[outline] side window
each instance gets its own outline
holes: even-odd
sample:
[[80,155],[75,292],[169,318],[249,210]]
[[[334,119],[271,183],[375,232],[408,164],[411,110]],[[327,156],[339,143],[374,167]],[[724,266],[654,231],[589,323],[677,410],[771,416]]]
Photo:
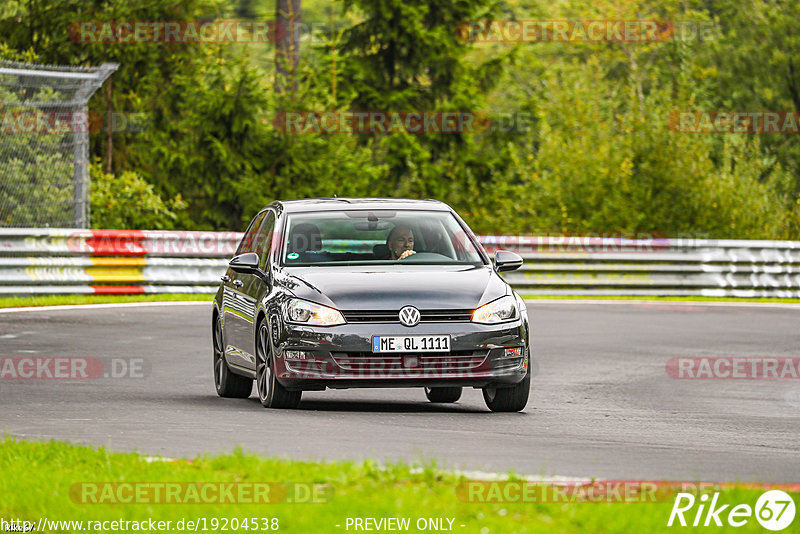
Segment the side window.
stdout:
[[257,231],[267,212],[260,212],[253,220],[249,226],[245,234],[236,251],[236,255],[254,251],[254,242]]
[[272,241],[275,224],[275,216],[273,212],[268,211],[266,216],[257,235],[254,251],[259,255],[259,268],[262,270],[266,270],[267,261],[272,247]]

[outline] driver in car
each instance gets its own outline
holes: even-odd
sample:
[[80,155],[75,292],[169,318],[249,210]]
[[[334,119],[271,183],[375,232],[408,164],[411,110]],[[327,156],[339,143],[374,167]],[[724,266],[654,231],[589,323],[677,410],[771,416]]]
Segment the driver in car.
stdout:
[[387,238],[387,245],[390,251],[391,259],[396,260],[401,260],[416,253],[413,249],[414,243],[414,237],[411,228],[404,226],[397,226],[391,230]]

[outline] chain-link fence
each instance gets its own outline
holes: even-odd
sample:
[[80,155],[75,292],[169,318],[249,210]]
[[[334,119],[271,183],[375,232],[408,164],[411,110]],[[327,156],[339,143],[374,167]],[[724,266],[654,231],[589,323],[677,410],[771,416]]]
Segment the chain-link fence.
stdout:
[[89,201],[89,133],[93,125],[88,112],[88,100],[118,65],[109,63],[93,68],[46,66],[0,61],[0,227],[64,227],[87,228],[90,220]]

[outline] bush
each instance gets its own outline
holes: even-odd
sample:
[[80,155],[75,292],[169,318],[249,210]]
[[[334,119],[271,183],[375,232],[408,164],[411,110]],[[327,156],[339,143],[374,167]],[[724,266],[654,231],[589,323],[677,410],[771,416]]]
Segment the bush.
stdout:
[[92,182],[90,195],[91,207],[91,222],[93,228],[136,229],[144,229],[165,230],[174,229],[180,211],[187,209],[187,205],[178,193],[172,200],[165,200],[154,191],[154,187],[133,171],[126,171],[118,176],[105,173],[96,165],[90,165],[90,173]]

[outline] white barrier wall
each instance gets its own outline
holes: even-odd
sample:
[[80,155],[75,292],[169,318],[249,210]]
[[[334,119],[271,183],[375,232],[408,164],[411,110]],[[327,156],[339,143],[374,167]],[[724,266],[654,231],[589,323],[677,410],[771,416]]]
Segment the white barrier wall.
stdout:
[[72,294],[76,293],[119,294],[146,293],[213,293],[242,235],[234,232],[196,232],[49,229],[0,229],[0,294]]
[[505,279],[523,295],[624,295],[743,297],[779,297],[800,298],[800,242],[784,241],[756,241],[671,238],[629,239],[592,237],[482,236],[481,241],[489,252],[500,248],[515,251],[526,260],[521,270],[505,274]]

